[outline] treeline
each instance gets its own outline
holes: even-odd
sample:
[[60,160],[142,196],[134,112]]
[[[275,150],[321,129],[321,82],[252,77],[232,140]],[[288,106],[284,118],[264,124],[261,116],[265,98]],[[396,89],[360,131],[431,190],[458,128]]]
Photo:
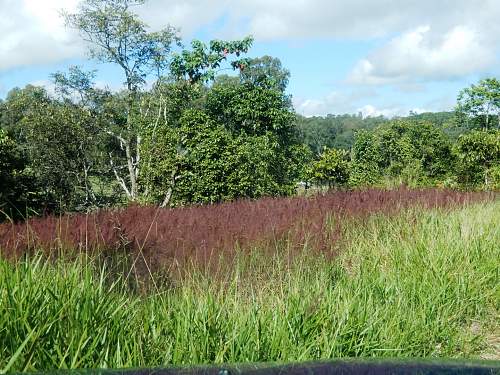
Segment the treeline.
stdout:
[[362,186],[379,186],[384,187],[404,184],[411,187],[425,187],[436,186],[449,188],[498,190],[500,186],[500,130],[472,130],[464,132],[455,139],[438,126],[428,121],[409,118],[388,121],[371,130],[360,130],[356,132],[353,145],[349,151],[342,149],[326,148],[306,170],[307,181],[330,187],[351,188]]
[[[185,47],[173,26],[152,33],[131,9],[133,0],[88,0],[82,2],[76,13],[64,15],[68,26],[77,29],[89,44],[90,55],[98,61],[116,64],[123,74],[124,86],[118,93],[98,87],[94,84],[95,72],[76,67],[52,75],[55,94],[35,85],[12,90],[0,104],[0,218],[14,218],[116,206],[131,202],[171,206],[212,203],[240,198],[292,195],[300,183],[348,188],[394,183],[416,185],[439,185],[470,188],[499,188],[499,82],[495,79],[484,80],[460,93],[456,113],[421,114],[397,120],[346,115],[312,119],[296,116],[286,89],[290,75],[278,59],[268,56],[250,59],[244,56],[252,46],[252,38],[235,41],[214,40],[207,44],[196,40]],[[233,75],[219,74],[229,68],[233,68]]]
[[303,140],[315,155],[315,159],[305,170],[306,187],[311,183],[333,187],[352,188],[362,186],[386,186],[404,184],[414,187],[433,186],[468,189],[485,189],[498,190],[500,186],[500,81],[495,78],[487,78],[461,91],[458,95],[456,109],[452,112],[424,113],[413,113],[403,118],[387,119],[383,117],[365,118],[359,115],[328,116],[324,118],[298,118],[298,124]]
[[[305,117],[298,115],[296,121],[303,142],[308,145],[312,152],[316,154],[320,154],[324,148],[336,148],[349,150],[353,146],[356,132],[360,130],[373,130],[380,125],[390,122],[391,120],[381,115],[376,117],[365,117],[361,113],[357,114],[346,114],[338,115],[330,114],[326,116]],[[454,140],[461,134],[471,129],[470,125],[465,125],[458,118],[455,112],[428,112],[426,113],[410,113],[408,117],[416,121],[425,121],[430,122],[440,128]]]

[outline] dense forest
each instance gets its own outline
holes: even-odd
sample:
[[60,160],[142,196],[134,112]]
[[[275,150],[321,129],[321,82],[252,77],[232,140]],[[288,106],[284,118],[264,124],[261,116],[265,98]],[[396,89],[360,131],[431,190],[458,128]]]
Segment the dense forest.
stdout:
[[[500,181],[500,82],[495,78],[485,79],[458,93],[456,112],[411,114],[403,118],[365,117],[347,114],[308,118],[295,114],[287,89],[290,73],[275,57],[247,58],[253,42],[251,37],[235,41],[212,40],[209,44],[194,39],[186,48],[174,27],[152,33],[132,10],[129,1],[111,2],[85,1],[76,14],[65,14],[67,25],[77,30],[89,44],[90,56],[97,61],[115,64],[123,73],[124,85],[120,91],[98,88],[94,82],[96,73],[77,66],[51,76],[55,89],[53,93],[34,85],[12,89],[0,104],[0,209],[2,219],[71,211],[83,211],[132,203],[171,206],[212,203],[236,199],[294,195],[299,185],[348,189],[369,186],[442,186],[469,189],[498,189]],[[223,74],[229,67],[231,74]]]

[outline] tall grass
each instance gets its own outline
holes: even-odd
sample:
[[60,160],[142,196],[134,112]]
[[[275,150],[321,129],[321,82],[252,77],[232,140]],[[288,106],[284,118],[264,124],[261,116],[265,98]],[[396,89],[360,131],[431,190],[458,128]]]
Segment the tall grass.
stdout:
[[322,257],[306,244],[299,257],[289,258],[286,252],[291,251],[286,241],[281,242],[271,259],[256,250],[249,256],[247,252],[230,268],[220,270],[221,276],[216,279],[195,268],[174,286],[160,287],[147,294],[132,293],[123,279],[110,279],[105,268],[84,257],[74,261],[44,261],[42,257],[13,261],[0,260],[0,370],[17,371],[74,368],[111,368],[231,362],[296,361],[342,357],[473,357],[489,352],[487,337],[498,336],[500,232],[500,201],[466,207],[455,211],[407,209],[394,216],[375,214],[364,220],[353,219],[343,227],[344,249],[334,260]]
[[[102,211],[86,215],[67,215],[32,219],[27,222],[15,224],[0,224],[0,251],[5,256],[19,256],[34,250],[43,250],[46,254],[79,252],[92,253],[105,253],[110,256],[119,253],[147,261],[151,268],[162,268],[194,261],[204,264],[221,254],[228,258],[233,254],[235,248],[250,249],[255,247],[270,254],[274,253],[277,240],[287,239],[288,246],[300,251],[305,245],[325,253],[335,253],[343,222],[352,217],[363,217],[376,213],[394,214],[401,209],[413,206],[429,207],[444,207],[491,198],[488,193],[467,193],[438,189],[416,190],[402,188],[395,190],[373,190],[329,193],[312,197],[268,198],[255,201],[246,200],[210,206],[199,206],[171,209],[134,206],[119,210]],[[143,261],[138,263],[142,265],[141,273],[150,273]],[[337,223],[336,228],[331,225],[332,219]]]

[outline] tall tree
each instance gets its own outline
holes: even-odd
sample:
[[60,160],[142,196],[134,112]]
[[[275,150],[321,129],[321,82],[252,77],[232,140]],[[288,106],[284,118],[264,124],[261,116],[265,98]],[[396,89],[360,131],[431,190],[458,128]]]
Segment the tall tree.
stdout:
[[[89,42],[89,50],[91,57],[101,62],[114,63],[120,67],[125,77],[125,95],[126,123],[122,127],[112,123],[107,125],[105,131],[116,139],[120,146],[125,152],[125,168],[113,163],[114,158],[110,154],[110,161],[116,178],[130,200],[137,200],[139,193],[140,158],[141,137],[137,122],[138,100],[141,89],[145,86],[147,77],[153,73],[159,76],[168,68],[170,54],[172,45],[179,42],[177,30],[170,26],[152,33],[148,28],[130,8],[143,4],[145,0],[84,0],[80,5],[77,13],[65,15],[67,25],[76,29],[80,32],[85,41]],[[122,175],[123,168],[128,171],[127,176]]]
[[500,81],[495,78],[487,78],[480,81],[477,85],[473,85],[461,91],[458,96],[456,111],[459,121],[470,126],[488,129],[495,126],[500,127]]
[[[191,109],[200,107],[205,99],[204,95],[210,90],[205,84],[216,79],[218,70],[223,69],[223,65],[231,55],[236,55],[236,59],[230,62],[233,69],[241,69],[247,60],[239,56],[247,52],[254,41],[250,36],[242,40],[234,41],[212,40],[208,45],[198,40],[192,41],[190,49],[184,49],[179,53],[174,53],[170,67],[170,77],[164,77],[155,84],[151,93],[145,96],[144,101],[149,110],[142,115],[144,141],[141,148],[144,162],[144,182],[145,187],[144,198],[157,200],[158,194],[162,195],[161,206],[168,206],[172,198],[173,191],[181,177],[182,169],[187,158],[193,159],[195,148],[186,146],[186,132],[184,113]],[[194,116],[204,124],[202,117]],[[192,124],[191,120],[186,123]],[[206,130],[211,128],[202,128]]]
[[[164,82],[166,73],[170,73],[175,79],[185,81],[193,85],[211,80],[222,63],[232,54],[239,56],[247,51],[252,43],[252,38],[231,42],[213,40],[208,46],[200,41],[192,41],[192,49],[183,49],[180,53],[172,54],[172,46],[181,45],[177,30],[170,26],[152,33],[148,27],[131,9],[135,6],[144,4],[146,0],[83,0],[76,14],[66,14],[65,18],[68,25],[78,30],[89,45],[90,56],[100,61],[119,65],[125,77],[124,91],[113,100],[111,107],[120,106],[120,97],[126,114],[126,121],[120,121],[117,111],[111,108],[112,115],[103,130],[117,141],[118,150],[109,154],[109,161],[116,179],[130,200],[137,200],[147,187],[141,185],[143,137],[154,133],[149,132],[150,124],[144,122],[151,121],[156,127],[165,118],[164,113],[168,112],[164,96],[154,98],[144,92],[147,77],[155,75],[160,85]],[[231,62],[234,69],[242,66],[244,59]],[[85,83],[85,77],[81,77],[80,83]],[[155,114],[151,117],[153,109]],[[123,159],[123,163],[118,162]]]
[[248,59],[247,63],[242,68],[240,74],[243,82],[250,82],[256,85],[270,85],[275,87],[284,92],[287,88],[290,76],[290,72],[282,66],[281,60],[267,55],[259,58]]

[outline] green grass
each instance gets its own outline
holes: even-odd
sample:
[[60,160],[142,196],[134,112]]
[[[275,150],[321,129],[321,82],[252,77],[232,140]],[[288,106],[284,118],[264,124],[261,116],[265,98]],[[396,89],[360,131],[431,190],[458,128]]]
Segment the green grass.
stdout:
[[498,358],[498,348],[492,345],[498,339],[500,233],[500,201],[448,211],[424,211],[413,209],[390,218],[379,215],[346,226],[342,250],[337,258],[330,260],[319,258],[313,250],[305,248],[302,256],[290,262],[284,242],[273,259],[265,259],[256,251],[213,278],[195,271],[169,288],[157,287],[145,294],[131,291],[129,283],[106,273],[107,267],[98,268],[92,260],[48,262],[39,257],[16,263],[0,260],[0,371],[23,371],[74,368],[109,368],[275,361],[300,361],[341,357],[417,357]]

